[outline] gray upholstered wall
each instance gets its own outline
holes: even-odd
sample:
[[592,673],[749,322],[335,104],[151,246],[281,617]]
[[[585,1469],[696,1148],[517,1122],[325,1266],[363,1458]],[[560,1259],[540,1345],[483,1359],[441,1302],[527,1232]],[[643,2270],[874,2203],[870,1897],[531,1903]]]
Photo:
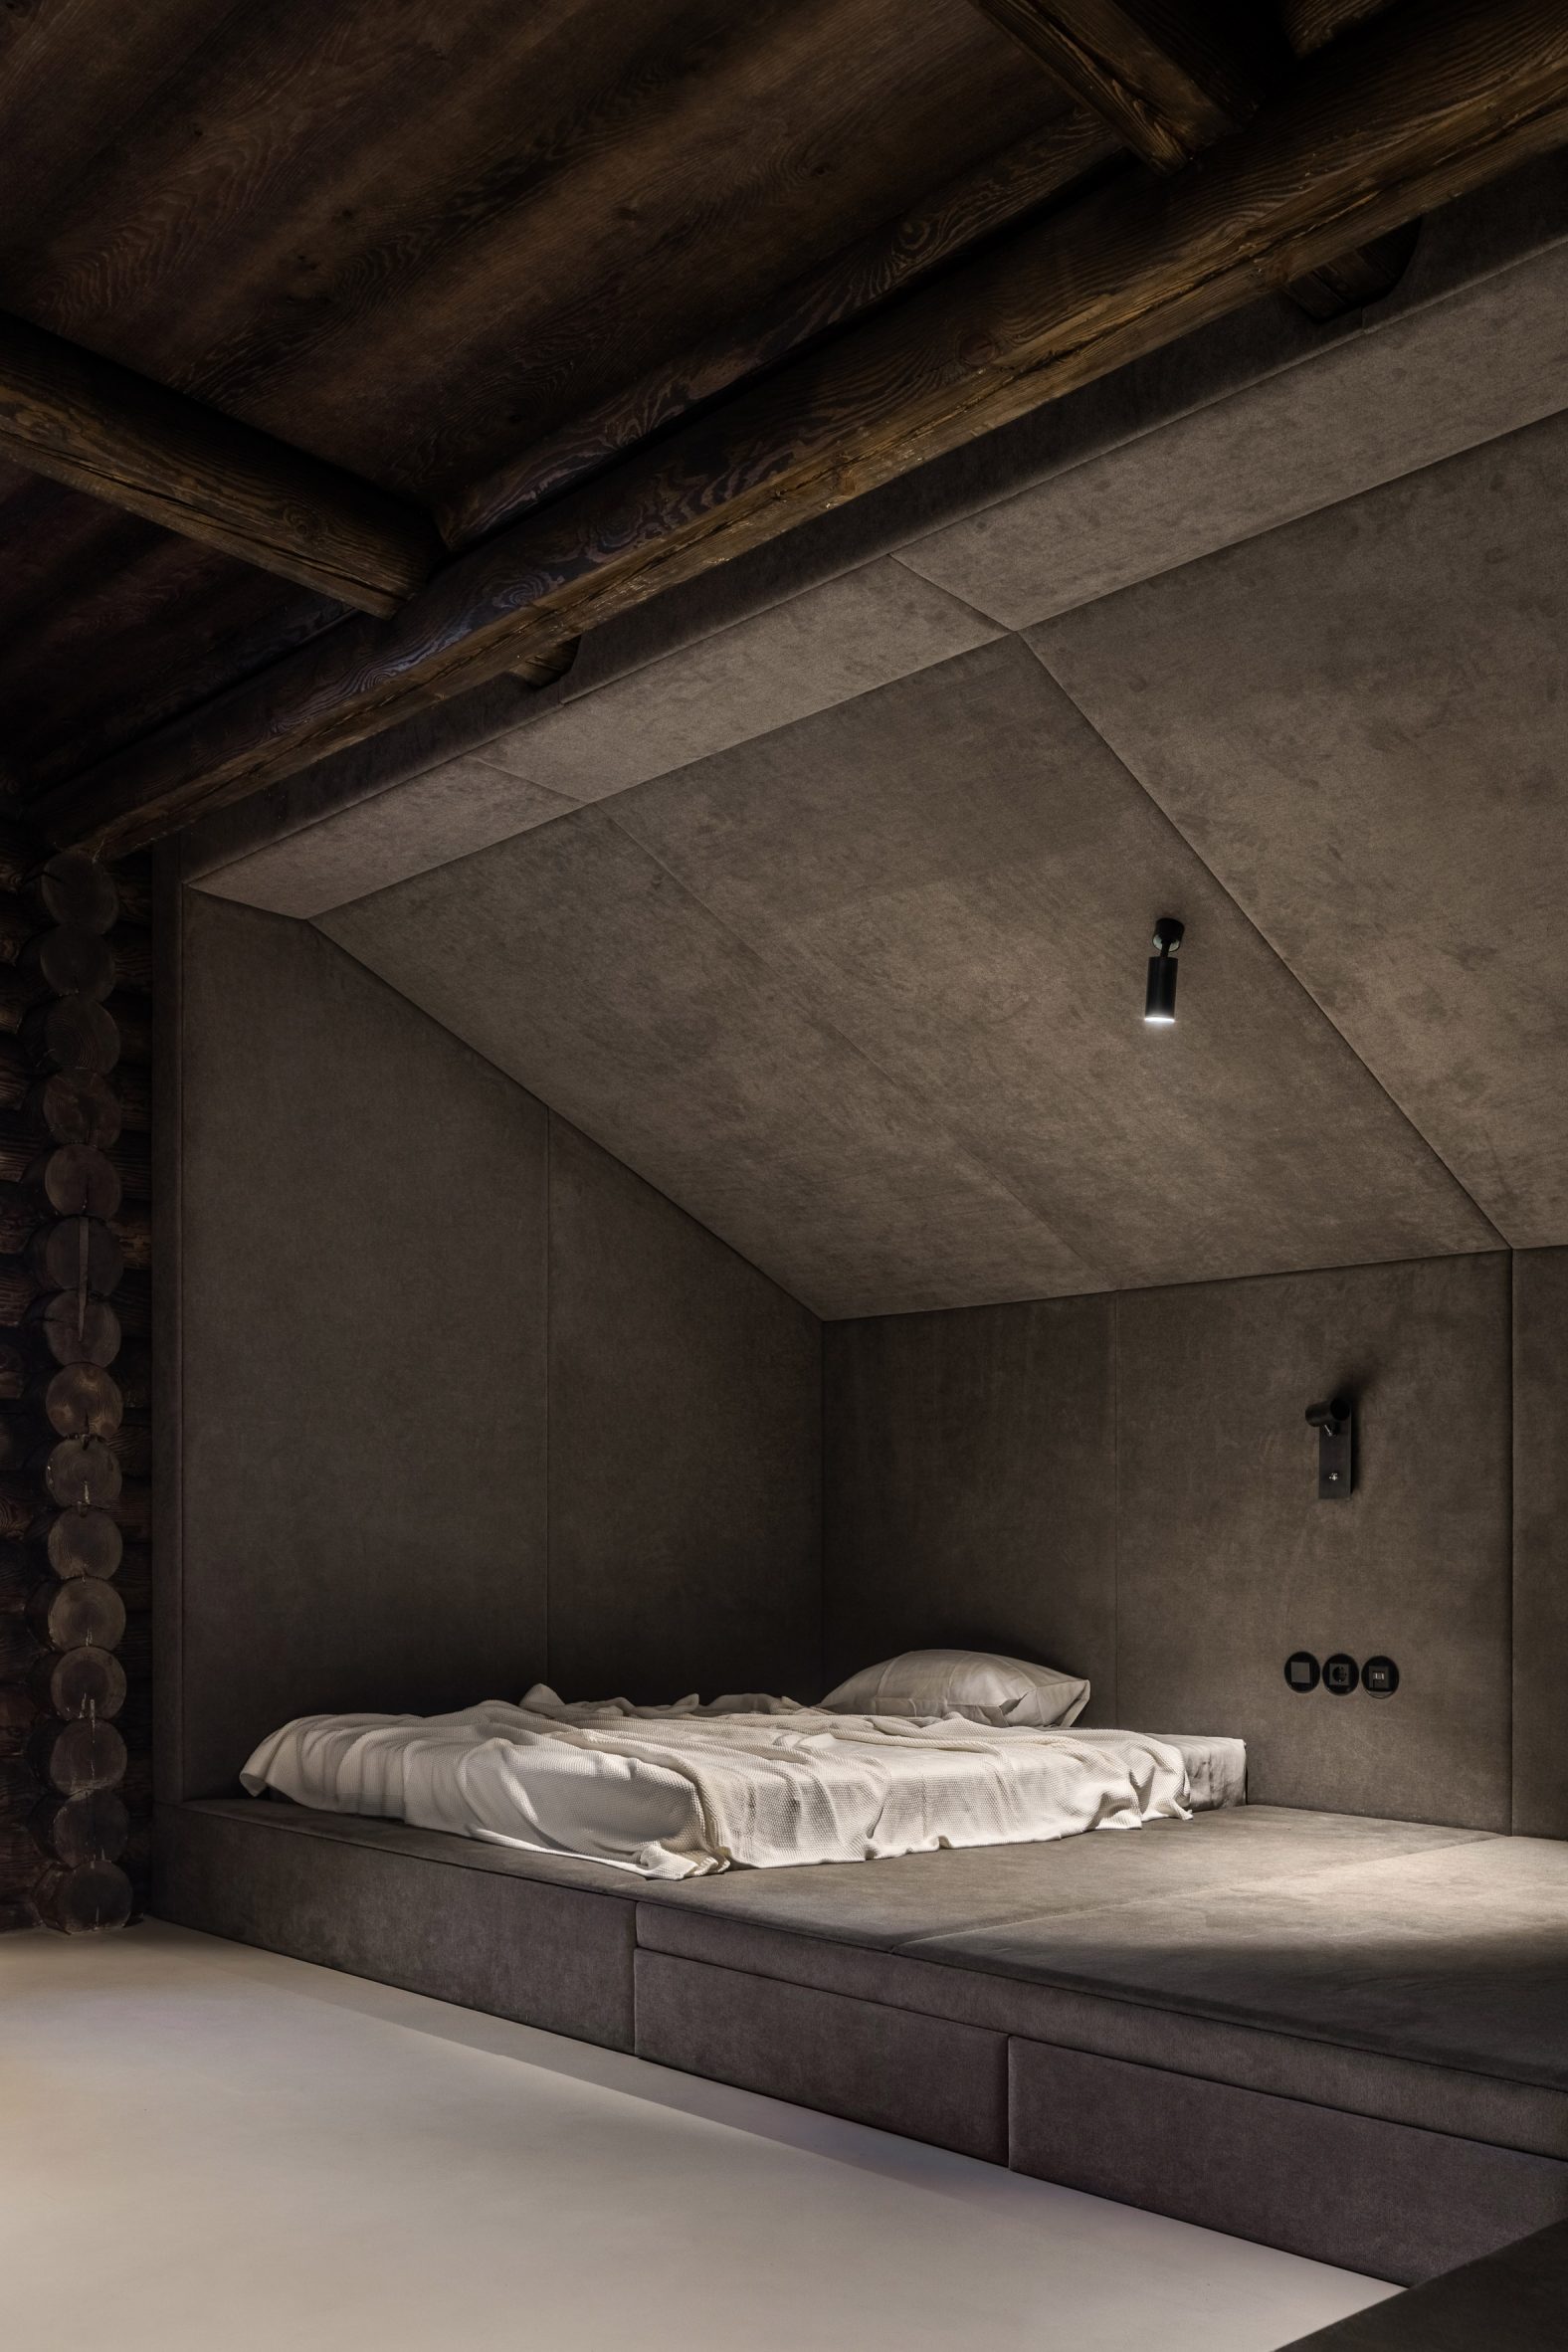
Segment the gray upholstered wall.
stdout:
[[551,1674],[576,1695],[614,1685],[661,1698],[692,1673],[758,1686],[813,1683],[820,1667],[820,1331],[808,1311],[313,929],[187,890],[179,908],[181,980],[162,1099],[180,1104],[161,1141],[162,1262],[180,1270],[158,1348],[165,1417],[177,1455],[160,1545],[160,1772],[166,1795],[221,1791],[258,1737],[290,1715],[320,1709],[448,1709]]
[[[1257,1800],[1506,1830],[1511,1821],[1510,1267],[1506,1252],[835,1325],[827,1330],[828,1671],[837,1674],[901,1645],[975,1641],[1088,1671],[1096,1684],[1092,1720],[1246,1736]],[[1550,1360],[1568,1286],[1568,1253],[1519,1260],[1531,1312],[1519,1331],[1536,1408],[1520,1422],[1534,1482],[1534,1513],[1521,1523],[1520,1595],[1531,1597],[1536,1650],[1521,1654],[1521,1687],[1546,1682],[1548,1645],[1568,1664],[1558,1509],[1566,1382]],[[1283,1683],[1282,1663],[1292,1650],[1394,1655],[1405,1678],[1394,1698],[1296,1696]],[[1315,1446],[1303,1409],[1342,1384],[1361,1402],[1357,1490],[1346,1504],[1316,1500]],[[1561,1796],[1549,1801],[1549,1699],[1520,1712],[1522,1829],[1568,1828]]]

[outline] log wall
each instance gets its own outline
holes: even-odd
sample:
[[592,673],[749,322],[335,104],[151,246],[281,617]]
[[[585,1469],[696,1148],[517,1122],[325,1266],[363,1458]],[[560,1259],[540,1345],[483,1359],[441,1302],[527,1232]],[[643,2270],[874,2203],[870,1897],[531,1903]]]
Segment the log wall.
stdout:
[[150,937],[147,873],[135,861],[113,870],[75,854],[51,856],[14,831],[0,829],[0,1929],[45,1924],[71,1933],[122,1924],[140,1904],[150,1837],[148,1472]]

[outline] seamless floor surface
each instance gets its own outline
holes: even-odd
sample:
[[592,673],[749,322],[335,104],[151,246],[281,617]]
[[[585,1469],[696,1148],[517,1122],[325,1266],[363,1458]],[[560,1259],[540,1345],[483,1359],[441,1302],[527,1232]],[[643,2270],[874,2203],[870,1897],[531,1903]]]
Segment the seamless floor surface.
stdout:
[[120,2352],[442,2352],[459,2345],[583,2347],[634,2341],[641,2352],[698,2352],[743,2341],[749,2352],[797,2352],[802,2343],[903,2352],[1267,2352],[1383,2298],[1380,2284],[490,2018],[152,1923],[114,1939],[15,1936],[0,1944],[0,2098],[5,2114],[3,2205],[12,2244],[29,2249],[7,2291],[7,2344],[16,2352],[59,2344],[62,2278],[85,2335],[111,2328]]

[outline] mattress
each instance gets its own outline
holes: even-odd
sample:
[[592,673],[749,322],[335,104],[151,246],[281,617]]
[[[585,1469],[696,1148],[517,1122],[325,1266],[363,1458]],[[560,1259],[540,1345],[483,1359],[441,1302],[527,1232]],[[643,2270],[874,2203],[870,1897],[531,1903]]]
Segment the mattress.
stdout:
[[1246,1755],[1239,1740],[1158,1738],[1121,1730],[1044,1729],[832,1713],[771,1697],[745,1696],[656,1709],[618,1700],[566,1704],[540,1684],[518,1704],[496,1700],[441,1717],[354,1714],[300,1717],[260,1744],[241,1777],[250,1795],[274,1792],[316,1810],[389,1818],[520,1849],[580,1857],[656,1878],[679,1878],[722,1869],[872,1860],[924,1851],[1052,1840],[1100,1829],[1129,1830],[1242,1798]]

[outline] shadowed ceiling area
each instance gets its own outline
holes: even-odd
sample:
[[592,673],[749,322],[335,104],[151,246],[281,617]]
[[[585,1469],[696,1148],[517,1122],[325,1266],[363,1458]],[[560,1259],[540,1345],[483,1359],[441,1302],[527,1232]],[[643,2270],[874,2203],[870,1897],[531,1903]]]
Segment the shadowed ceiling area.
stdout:
[[[576,1122],[819,1311],[837,1317],[1568,1241],[1568,1049],[1559,1015],[1568,969],[1558,892],[1568,864],[1561,632],[1568,418],[1512,435],[1017,634],[996,635],[669,773],[621,789],[608,741],[602,797],[317,918],[352,954]],[[1149,930],[1166,911],[1186,920],[1177,1028],[1151,1032],[1138,1017]]]

